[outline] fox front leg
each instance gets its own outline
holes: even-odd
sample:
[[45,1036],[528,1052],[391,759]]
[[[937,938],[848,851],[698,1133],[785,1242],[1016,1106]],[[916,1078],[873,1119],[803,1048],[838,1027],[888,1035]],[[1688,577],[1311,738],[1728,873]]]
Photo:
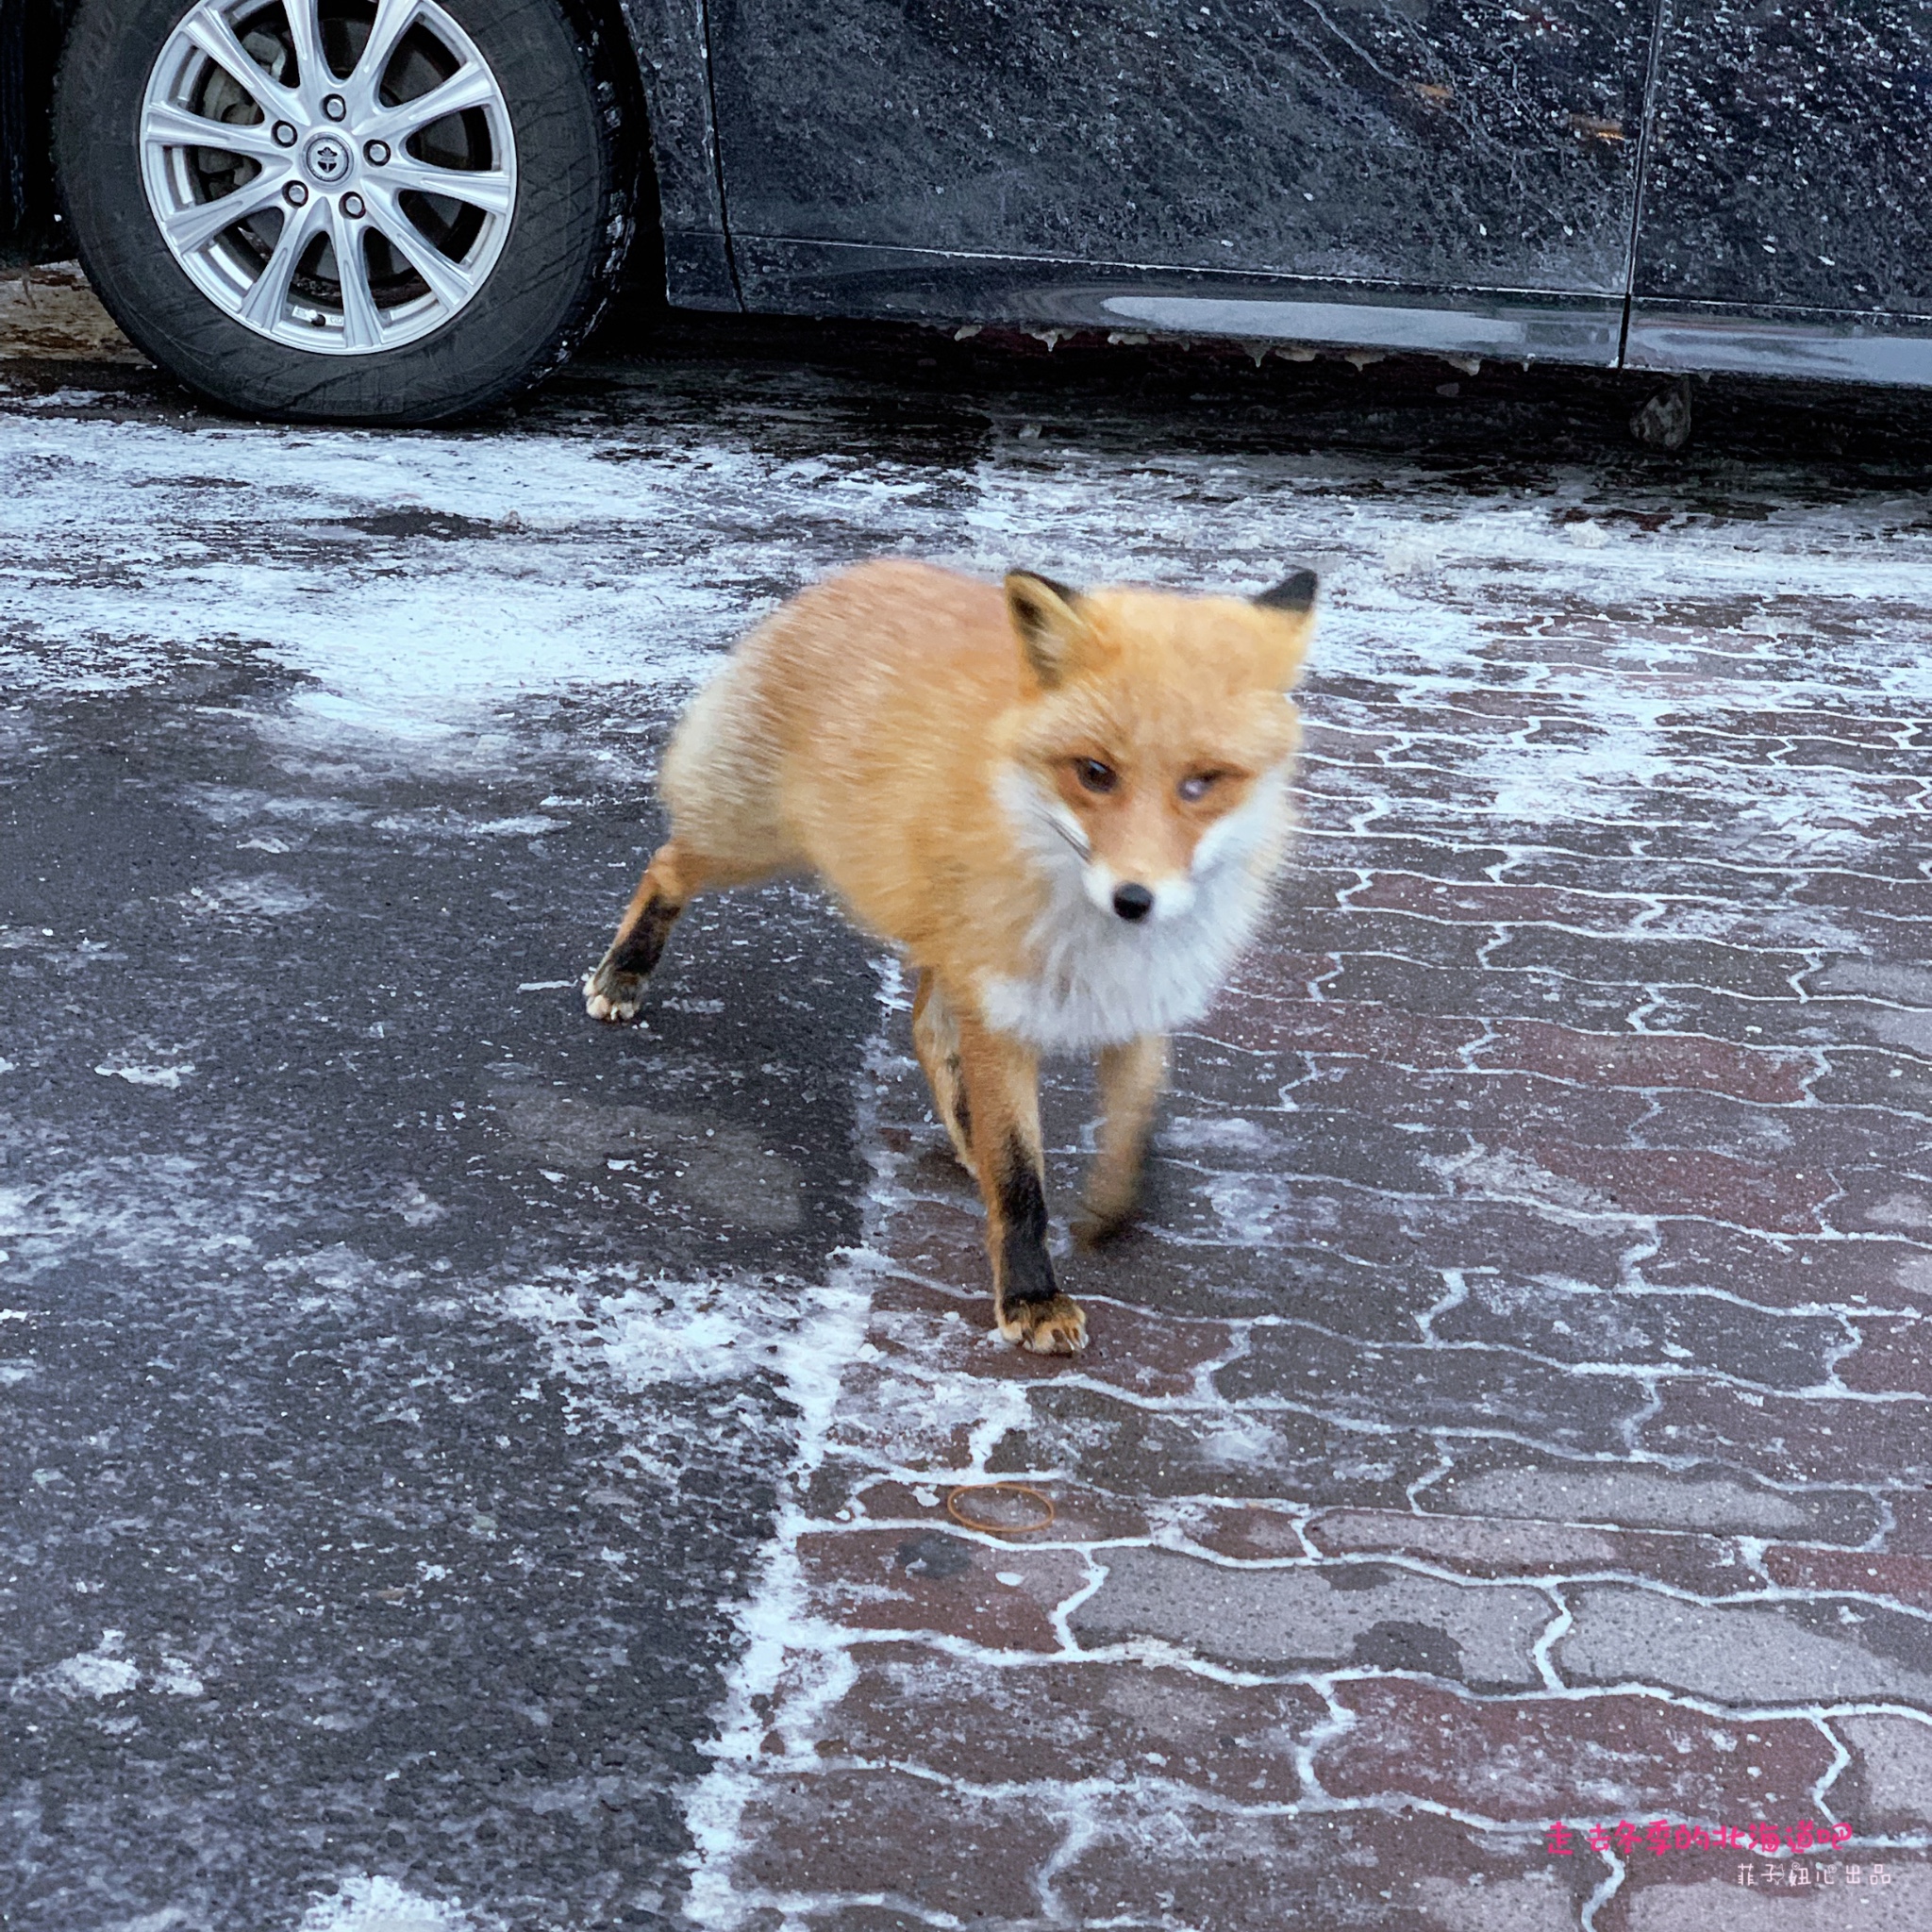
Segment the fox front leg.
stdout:
[[1146,1145],[1167,1067],[1167,1041],[1158,1035],[1143,1035],[1126,1043],[1103,1050],[1098,1058],[1098,1086],[1102,1115],[1096,1155],[1086,1184],[1082,1208],[1072,1225],[1075,1238],[1090,1246],[1106,1241],[1125,1226],[1137,1203]]
[[659,847],[644,873],[603,959],[585,980],[586,1009],[591,1017],[614,1024],[629,1024],[638,1018],[645,983],[658,962],[670,932],[697,882],[684,876],[689,870],[674,840]]
[[912,1007],[912,1034],[918,1058],[928,1081],[937,1112],[949,1136],[958,1159],[969,1174],[974,1172],[970,1111],[965,1098],[958,1029],[951,1008],[930,970],[921,972]]
[[1037,1091],[1038,1058],[1020,1042],[991,1031],[966,1009],[955,1008],[973,1157],[988,1216],[988,1247],[993,1272],[996,1323],[1003,1336],[1039,1354],[1072,1355],[1086,1346],[1086,1321],[1080,1307],[1058,1291],[1045,1243],[1048,1224]]

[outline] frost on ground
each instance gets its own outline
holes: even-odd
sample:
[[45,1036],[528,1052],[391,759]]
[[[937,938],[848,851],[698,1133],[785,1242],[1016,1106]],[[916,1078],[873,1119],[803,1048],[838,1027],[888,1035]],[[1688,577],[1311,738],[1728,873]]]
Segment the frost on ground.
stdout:
[[[42,1801],[30,1854],[66,1885],[107,1872],[123,1913],[328,1929],[689,1923],[730,1932],[879,1932],[905,1924],[1480,1932],[1823,1924],[1846,1899],[1874,1926],[1924,1917],[1932,1638],[1926,1314],[1932,1285],[1932,885],[1925,879],[1927,497],[1890,480],[1828,493],[1766,465],[1644,471],[1516,457],[1510,473],[1235,438],[1217,446],[1115,403],[1087,420],[996,402],[949,443],[853,431],[850,387],[790,375],[541,410],[512,432],[392,435],[88,418],[89,398],[39,395],[0,422],[14,483],[0,510],[0,749],[42,786],[82,760],[69,717],[124,719],[179,763],[125,778],[168,864],[73,903],[0,908],[0,958],[32,994],[0,1034],[9,1101],[27,1081],[69,1138],[11,1144],[0,1199],[17,1388],[81,1416],[88,1389],[244,1391],[185,1443],[246,1500],[265,1468],[299,1471],[303,1504],[214,1536],[177,1643],[91,1574],[22,1672],[35,1724],[147,1725],[106,1763],[221,1853],[158,1882],[77,1795]],[[671,709],[721,648],[792,586],[871,553],[1252,591],[1306,562],[1324,574],[1297,861],[1264,943],[1177,1060],[1143,1226],[1101,1257],[1065,1257],[1095,1341],[1072,1367],[1021,1357],[990,1338],[976,1205],[924,1108],[897,980],[789,890],[693,911],[636,1034],[591,1034],[575,996],[648,841],[641,794]],[[274,1774],[278,1807],[195,1811],[187,1714]],[[118,1382],[75,1342],[122,1275],[150,1283]],[[1070,1200],[1087,1131],[1085,1084],[1069,1069],[1046,1095],[1056,1201]],[[77,1435],[35,1457],[48,1531],[88,1520]],[[1724,1832],[1851,1824],[1849,1847],[1744,1857]],[[129,957],[128,919],[167,949],[151,992]],[[1618,1822],[1669,1827],[1667,1851],[1616,1841]],[[177,1498],[155,1546],[201,1529]]]

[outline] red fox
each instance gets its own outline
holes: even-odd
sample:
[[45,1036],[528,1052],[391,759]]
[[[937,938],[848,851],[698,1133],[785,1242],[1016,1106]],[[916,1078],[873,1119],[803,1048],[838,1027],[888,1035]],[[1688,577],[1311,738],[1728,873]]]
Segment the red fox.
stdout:
[[862,928],[896,944],[917,974],[911,1034],[941,1122],[985,1199],[998,1328],[1041,1354],[1072,1354],[1086,1345],[1086,1316],[1058,1287],[1049,1257],[1037,1082],[1041,1054],[1096,1053],[1103,1124],[1074,1234],[1097,1243],[1130,1217],[1172,1030],[1197,1022],[1257,924],[1290,832],[1289,779],[1301,731],[1291,699],[1311,630],[1317,579],[1304,571],[1253,600],[1116,587],[1078,591],[1029,572],[1012,572],[1002,588],[914,561],[874,561],[809,588],[748,634],[687,710],[661,766],[672,835],[651,859],[605,957],[584,983],[589,1014],[613,1024],[634,1020],[673,924],[694,894],[796,871],[817,874]]

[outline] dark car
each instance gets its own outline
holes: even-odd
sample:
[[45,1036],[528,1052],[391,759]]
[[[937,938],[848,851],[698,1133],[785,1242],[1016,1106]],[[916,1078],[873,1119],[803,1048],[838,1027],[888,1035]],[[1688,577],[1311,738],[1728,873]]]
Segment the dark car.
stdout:
[[[668,300],[688,308],[1235,339],[1301,356],[1322,347],[1679,372],[1724,369],[1892,383],[1932,383],[1932,4],[1862,0],[1815,6],[1704,0],[78,0],[67,21],[54,115],[56,171],[75,253],[125,333],[194,389],[235,408],[290,417],[425,422],[491,403],[556,366],[586,332],[641,237],[660,251]],[[30,59],[15,118],[32,116],[36,80]]]

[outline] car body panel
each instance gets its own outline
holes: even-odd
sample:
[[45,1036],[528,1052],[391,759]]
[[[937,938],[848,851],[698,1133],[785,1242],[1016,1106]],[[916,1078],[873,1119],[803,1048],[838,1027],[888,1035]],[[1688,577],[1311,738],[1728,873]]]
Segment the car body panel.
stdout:
[[755,241],[858,244],[960,256],[1255,274],[1457,291],[1497,288],[1623,298],[1628,284],[1641,113],[1654,27],[1653,0],[1553,0],[1522,8],[1486,0],[1086,0],[1042,8],[1019,0],[712,0],[708,18],[720,152],[733,243],[749,255]]
[[1146,334],[1234,338],[1257,351],[1302,345],[1616,365],[1624,318],[1622,296],[1557,296],[1536,291],[1466,291],[1448,301],[1438,291],[1280,276],[1223,275],[1138,266],[739,237],[733,242],[747,307],[770,312],[1012,324],[1040,332],[1091,329],[1127,336]]
[[708,80],[703,0],[621,0],[624,23],[637,58],[645,103],[659,204],[667,294],[672,303],[688,308],[736,310],[741,306],[730,260]]
[[1830,0],[1830,4],[1740,7],[1729,0],[1674,0],[1659,45],[1625,353],[1626,367],[1665,371],[1738,371],[1780,377],[1932,386],[1932,20],[1927,0]]

